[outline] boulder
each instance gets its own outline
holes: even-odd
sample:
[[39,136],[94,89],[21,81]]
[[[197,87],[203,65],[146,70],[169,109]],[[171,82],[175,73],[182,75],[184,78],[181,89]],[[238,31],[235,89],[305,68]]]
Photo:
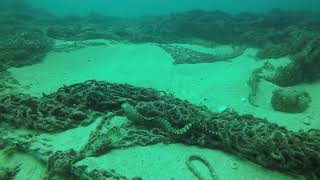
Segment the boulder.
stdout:
[[274,110],[283,112],[294,113],[299,113],[303,112],[308,108],[311,101],[311,97],[307,92],[290,89],[275,89],[272,96],[271,103]]

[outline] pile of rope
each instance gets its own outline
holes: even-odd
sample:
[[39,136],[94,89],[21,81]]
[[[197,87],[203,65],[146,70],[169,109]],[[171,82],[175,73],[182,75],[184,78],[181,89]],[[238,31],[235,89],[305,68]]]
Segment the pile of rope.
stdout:
[[[227,110],[221,113],[215,113],[203,106],[196,106],[187,101],[176,98],[169,94],[151,89],[135,87],[127,84],[116,84],[99,81],[88,81],[63,87],[51,94],[40,97],[32,97],[22,94],[5,96],[0,99],[0,120],[10,124],[44,130],[48,128],[55,131],[73,127],[83,124],[88,124],[94,115],[106,115],[111,113],[118,116],[126,116],[129,121],[127,125],[114,127],[108,130],[104,126],[111,122],[109,117],[102,123],[90,137],[89,142],[80,153],[90,155],[99,155],[105,153],[111,147],[125,147],[133,145],[146,145],[166,141],[177,142],[209,148],[223,150],[248,159],[270,169],[275,169],[289,173],[304,175],[313,179],[320,179],[320,130],[316,129],[305,131],[294,132],[269,121],[249,115],[241,115],[231,110]],[[110,134],[117,132],[119,139],[112,139]],[[76,116],[81,118],[73,119],[75,116],[74,112],[81,112],[82,116]],[[110,130],[117,129],[125,129],[122,133]],[[135,143],[128,143],[131,139]],[[149,139],[145,137],[153,137]]]

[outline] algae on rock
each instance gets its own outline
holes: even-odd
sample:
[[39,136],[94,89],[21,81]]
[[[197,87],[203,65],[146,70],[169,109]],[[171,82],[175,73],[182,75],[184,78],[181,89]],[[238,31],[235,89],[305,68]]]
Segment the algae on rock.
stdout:
[[299,113],[303,112],[308,108],[311,101],[311,97],[308,92],[294,90],[288,89],[276,89],[273,91],[273,95],[271,101],[273,109],[278,111],[292,113]]

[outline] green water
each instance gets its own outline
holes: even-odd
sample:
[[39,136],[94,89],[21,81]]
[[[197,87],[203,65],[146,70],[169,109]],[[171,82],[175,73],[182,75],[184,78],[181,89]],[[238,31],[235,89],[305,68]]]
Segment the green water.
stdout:
[[68,13],[83,14],[92,11],[97,11],[106,15],[123,16],[138,16],[143,15],[164,14],[185,11],[195,9],[216,10],[220,10],[230,12],[263,12],[276,8],[287,10],[306,10],[319,11],[319,1],[315,0],[310,0],[306,2],[299,0],[289,0],[273,1],[263,0],[259,1],[251,0],[201,0],[195,1],[189,0],[155,1],[141,0],[137,1],[131,0],[122,0],[118,1],[114,0],[109,1],[95,0],[88,2],[81,2],[73,0],[67,1],[68,2],[62,0],[52,1],[30,0],[31,3],[36,7],[44,8],[56,14],[70,14]]

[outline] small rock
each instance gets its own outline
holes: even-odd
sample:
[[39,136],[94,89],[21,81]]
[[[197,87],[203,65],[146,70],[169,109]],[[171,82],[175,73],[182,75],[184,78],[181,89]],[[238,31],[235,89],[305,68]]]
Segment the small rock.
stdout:
[[299,113],[303,112],[308,108],[311,101],[311,97],[308,92],[295,90],[286,88],[288,89],[275,89],[272,96],[271,103],[274,110],[283,112],[292,113]]
[[247,98],[243,97],[241,98],[241,102],[245,103],[246,101],[247,103]]
[[309,126],[311,123],[311,119],[312,119],[311,115],[307,115],[307,116],[303,118],[302,123],[305,125]]
[[239,167],[239,163],[235,161],[232,161],[231,163],[231,167],[233,170],[237,170]]
[[142,180],[142,177],[136,176],[131,179],[133,180]]
[[218,107],[218,112],[222,112],[226,110],[228,107],[224,105]]

